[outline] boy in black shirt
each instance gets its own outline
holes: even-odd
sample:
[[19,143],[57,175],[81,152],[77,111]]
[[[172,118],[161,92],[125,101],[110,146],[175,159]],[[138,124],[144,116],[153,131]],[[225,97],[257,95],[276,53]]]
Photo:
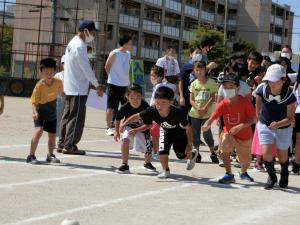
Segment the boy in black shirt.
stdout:
[[[114,137],[115,141],[118,141],[120,138],[122,132],[122,143],[121,147],[122,155],[122,165],[115,172],[122,173],[129,173],[128,156],[129,158],[129,149],[133,149],[137,151],[145,153],[145,162],[144,166],[148,171],[156,172],[156,168],[150,163],[152,149],[151,145],[150,134],[149,128],[145,130],[139,131],[142,127],[142,129],[149,126],[142,126],[144,125],[142,121],[135,121],[131,123],[127,123],[126,126],[120,126],[122,119],[127,119],[134,114],[139,113],[148,108],[149,104],[143,99],[142,91],[142,87],[136,84],[132,84],[128,87],[127,96],[128,102],[123,105],[118,112],[116,118],[116,127]],[[134,136],[131,132],[134,130]]]
[[[163,179],[170,177],[170,170],[168,164],[168,157],[172,144],[176,155],[180,159],[188,159],[187,164],[187,170],[193,169],[195,165],[195,161],[197,157],[197,151],[192,151],[192,130],[186,118],[180,109],[172,105],[174,96],[174,92],[168,87],[162,86],[157,89],[155,93],[155,105],[147,109],[140,113],[136,114],[125,121],[123,126],[125,126],[133,121],[137,121],[141,119],[144,122],[145,130],[147,125],[151,125],[153,120],[161,126],[160,135],[160,143],[159,150],[160,160],[163,170],[157,177]],[[130,132],[134,133],[135,128]],[[142,127],[138,130],[141,131]]]

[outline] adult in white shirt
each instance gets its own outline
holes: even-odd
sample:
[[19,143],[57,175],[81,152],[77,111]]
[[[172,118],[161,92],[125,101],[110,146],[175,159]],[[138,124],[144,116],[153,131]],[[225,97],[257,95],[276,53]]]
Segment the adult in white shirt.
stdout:
[[178,62],[175,57],[176,57],[176,50],[174,47],[170,46],[165,50],[165,56],[162,57],[157,60],[156,65],[162,67],[164,70],[164,75],[165,77],[174,76],[178,76],[180,73],[179,65]]
[[125,96],[127,88],[130,84],[129,75],[129,66],[131,57],[130,52],[132,48],[132,41],[130,36],[125,35],[119,39],[119,43],[120,47],[114,50],[110,53],[105,65],[105,69],[108,75],[107,98],[107,102],[106,119],[107,127],[106,134],[111,137],[114,133],[112,121],[113,111],[118,109],[120,103],[123,104],[126,102]]
[[77,145],[81,138],[84,126],[86,110],[86,103],[90,85],[91,84],[96,88],[99,96],[103,95],[103,88],[100,86],[90,65],[87,52],[87,44],[93,41],[96,35],[96,28],[93,21],[83,20],[80,24],[78,33],[69,43],[66,48],[65,54],[64,73],[64,83],[65,101],[64,112],[62,117],[60,135],[57,151],[66,154],[84,155],[85,152],[78,149]]

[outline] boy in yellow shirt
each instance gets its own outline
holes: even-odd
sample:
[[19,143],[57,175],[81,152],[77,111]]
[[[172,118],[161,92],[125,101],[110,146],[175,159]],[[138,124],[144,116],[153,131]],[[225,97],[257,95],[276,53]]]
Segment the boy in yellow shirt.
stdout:
[[34,134],[31,141],[30,153],[27,158],[27,163],[38,164],[39,162],[36,158],[35,154],[38,143],[44,131],[48,132],[48,154],[46,158],[46,162],[51,163],[59,163],[61,160],[57,159],[53,153],[55,145],[56,131],[56,101],[58,94],[63,93],[63,86],[62,82],[54,77],[56,70],[56,62],[51,58],[45,58],[40,61],[40,67],[41,79],[36,85],[34,89],[30,100],[32,104],[32,108],[34,124],[35,128]]

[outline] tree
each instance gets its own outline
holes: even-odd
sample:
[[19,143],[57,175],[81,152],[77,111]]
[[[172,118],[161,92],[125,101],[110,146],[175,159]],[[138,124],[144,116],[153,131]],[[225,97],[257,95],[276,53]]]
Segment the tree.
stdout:
[[[0,26],[0,60],[0,67],[1,65],[4,69],[5,67],[5,71],[9,71],[11,67],[11,57],[12,53],[13,35],[13,28],[4,24],[1,28]],[[2,35],[3,33],[3,37]]]

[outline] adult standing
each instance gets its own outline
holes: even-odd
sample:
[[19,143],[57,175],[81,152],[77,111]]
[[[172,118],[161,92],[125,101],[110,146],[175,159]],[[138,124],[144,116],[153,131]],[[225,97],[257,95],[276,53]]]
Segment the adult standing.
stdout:
[[103,95],[103,88],[100,86],[90,65],[87,52],[87,44],[93,41],[96,35],[96,31],[95,22],[88,20],[83,20],[80,24],[78,33],[69,43],[66,49],[65,53],[64,76],[64,80],[65,104],[61,124],[60,136],[57,151],[66,154],[84,155],[86,151],[79,150],[77,145],[81,138],[83,131],[85,121],[86,105],[90,84],[92,84],[97,90],[99,96]]
[[129,76],[129,66],[131,57],[130,52],[132,48],[132,40],[130,36],[125,35],[120,38],[119,42],[120,48],[115,49],[110,53],[105,65],[105,69],[108,75],[108,79],[107,83],[108,83],[107,89],[108,96],[107,103],[106,118],[107,126],[106,135],[110,136],[114,135],[114,131],[112,121],[113,111],[118,109],[119,103],[123,104],[126,102],[125,95],[127,88],[130,83]]

